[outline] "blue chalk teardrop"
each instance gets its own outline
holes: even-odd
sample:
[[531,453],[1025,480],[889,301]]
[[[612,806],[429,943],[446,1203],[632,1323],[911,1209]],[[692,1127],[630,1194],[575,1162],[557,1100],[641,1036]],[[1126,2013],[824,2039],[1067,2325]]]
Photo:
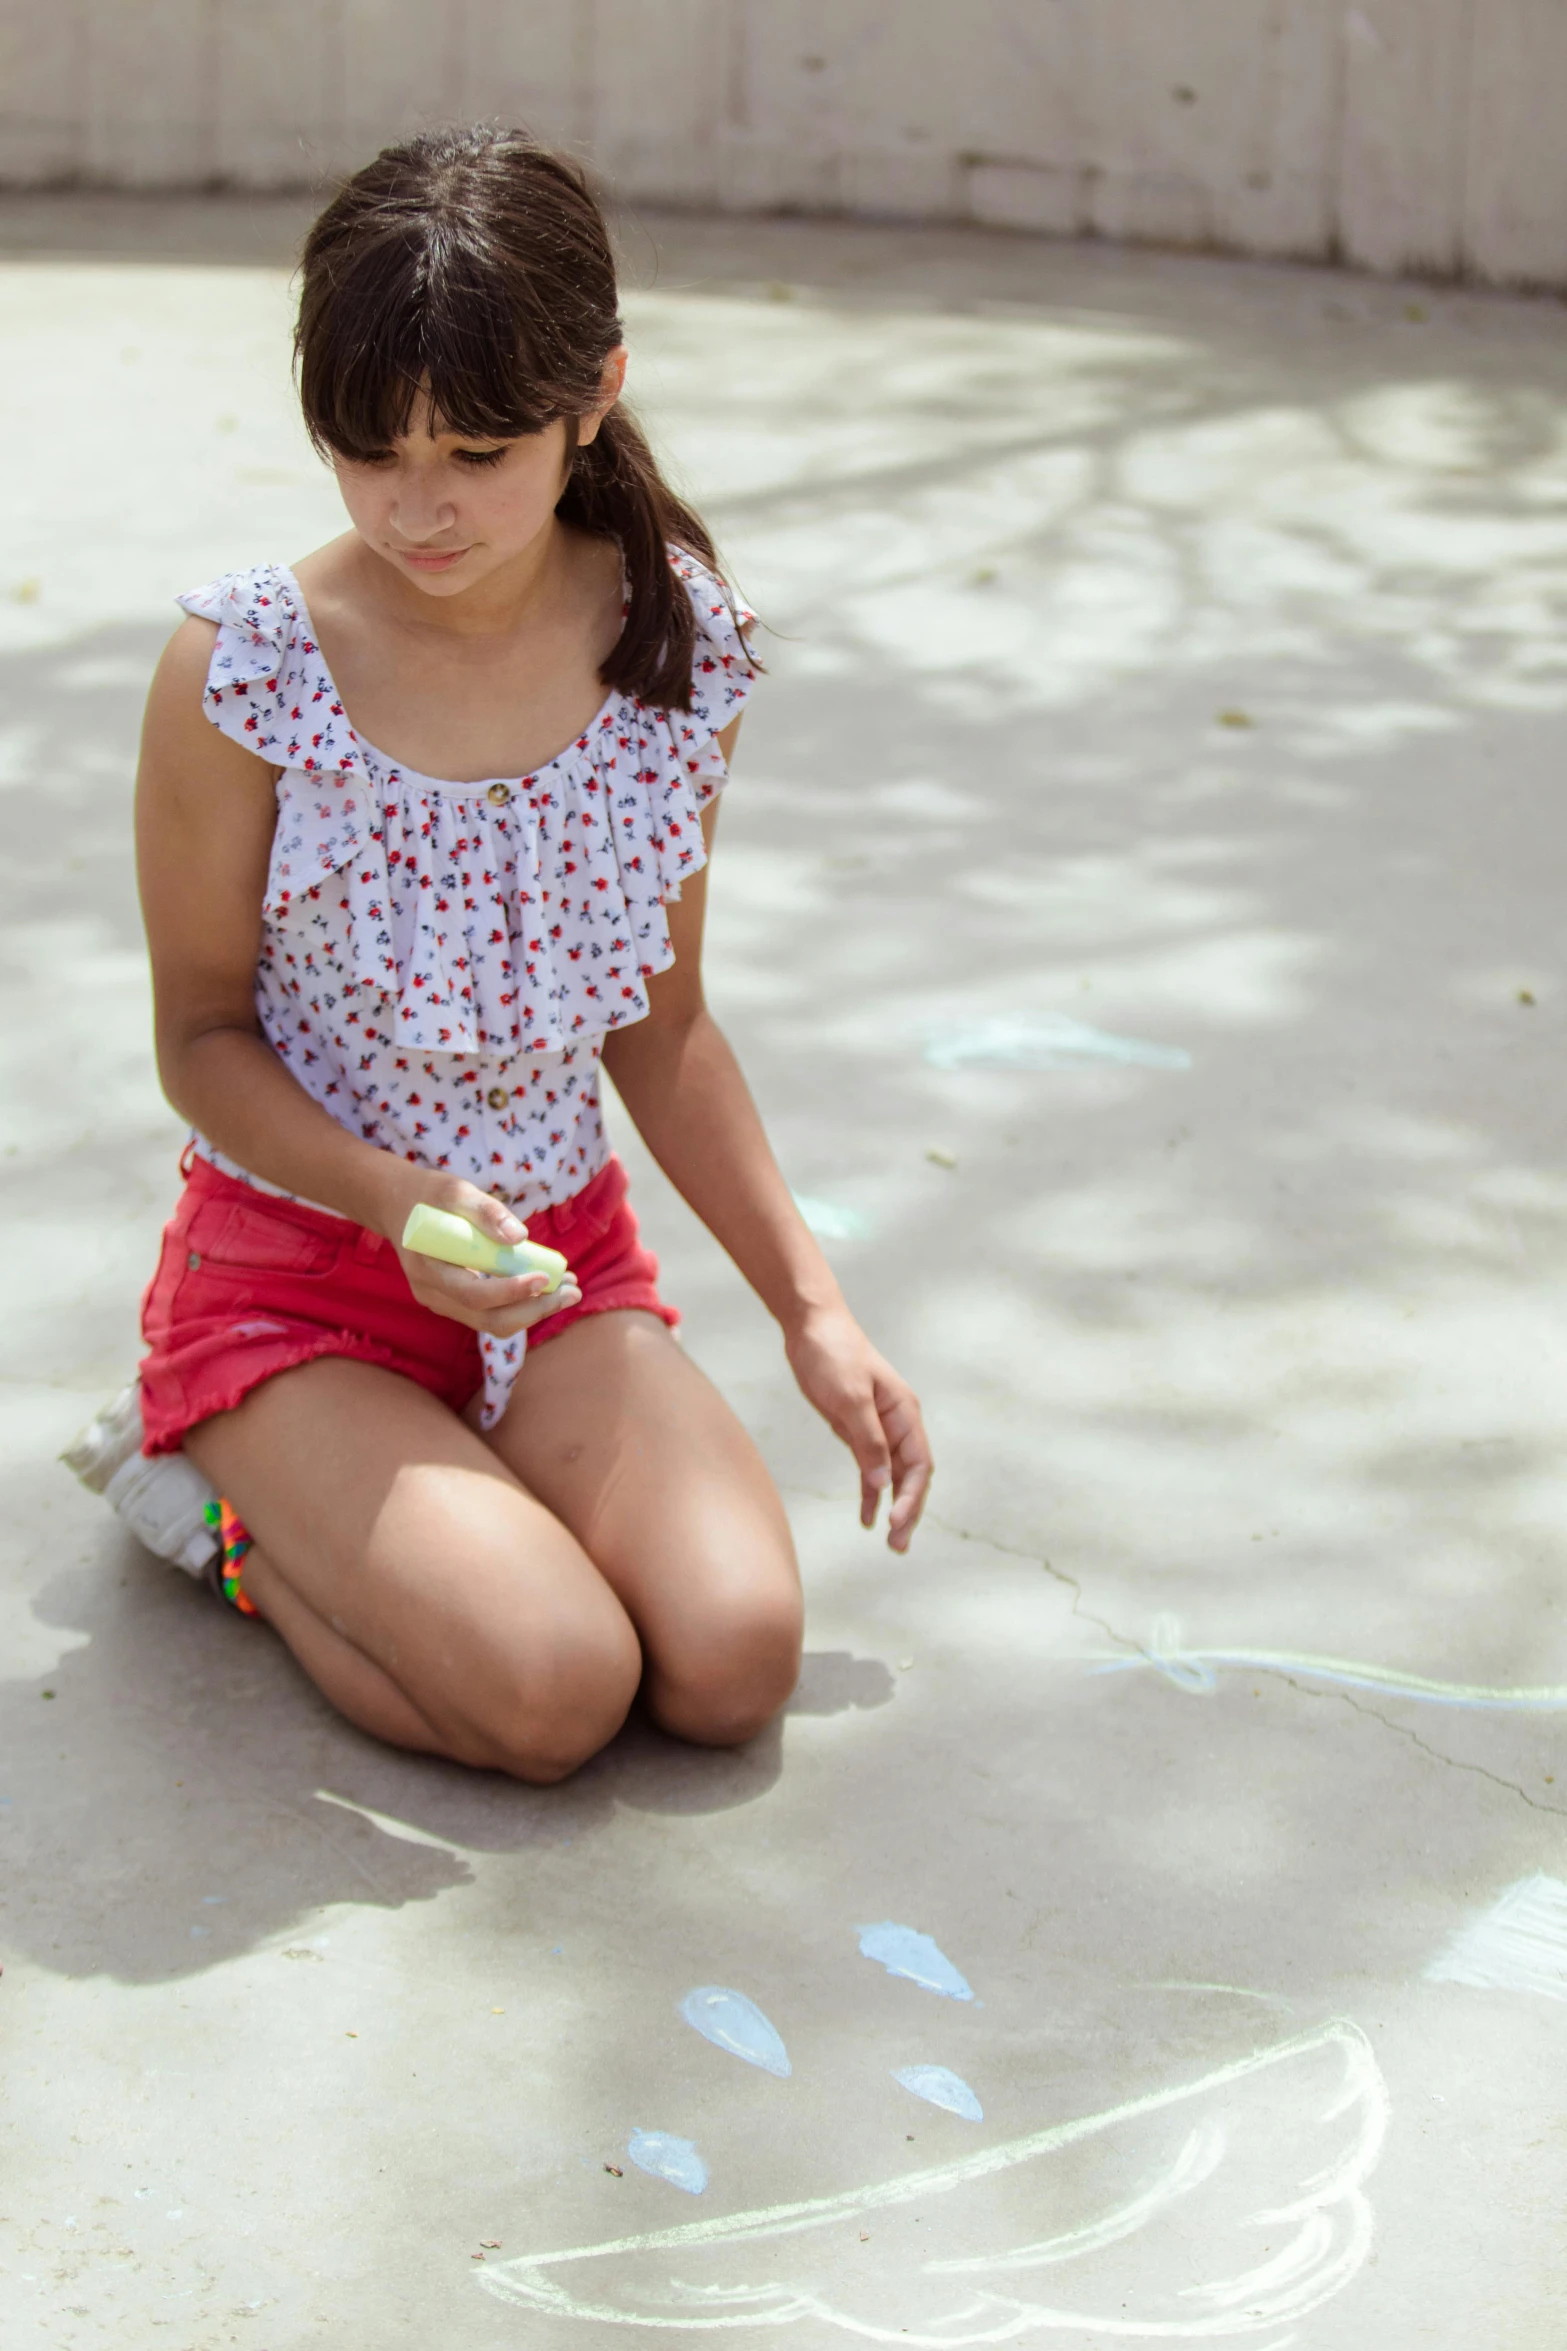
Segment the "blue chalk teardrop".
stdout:
[[691,2141],[663,2132],[637,2129],[632,2132],[627,2149],[629,2159],[643,2171],[693,2195],[701,2194],[707,2186],[709,2176],[707,2167]]
[[681,2003],[681,2014],[691,2026],[716,2046],[776,2076],[789,2077],[792,2068],[783,2041],[767,2017],[745,1995],[731,1989],[710,1986],[693,1989]]
[[969,2121],[978,2122],[983,2119],[983,2109],[974,2092],[961,2078],[947,2068],[934,2065],[913,2065],[895,2071],[893,2078],[915,2095],[933,2105]]
[[964,2001],[975,1998],[970,1985],[930,1937],[906,1926],[887,1921],[858,1929],[860,1952],[880,1964],[893,1976],[904,1978],[940,1995]]

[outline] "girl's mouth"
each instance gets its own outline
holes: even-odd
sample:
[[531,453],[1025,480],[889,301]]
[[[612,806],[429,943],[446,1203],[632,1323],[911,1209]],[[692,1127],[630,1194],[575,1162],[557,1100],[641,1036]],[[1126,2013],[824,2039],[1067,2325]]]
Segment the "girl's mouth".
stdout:
[[428,551],[396,550],[401,560],[417,570],[438,572],[450,569],[471,550],[465,547],[452,550]]

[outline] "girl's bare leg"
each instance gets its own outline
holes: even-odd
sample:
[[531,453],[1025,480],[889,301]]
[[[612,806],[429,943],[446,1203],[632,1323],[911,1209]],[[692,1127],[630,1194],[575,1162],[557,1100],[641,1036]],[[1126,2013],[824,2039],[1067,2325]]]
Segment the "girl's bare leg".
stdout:
[[244,1562],[244,1588],[261,1616],[278,1632],[312,1681],[351,1722],[389,1744],[435,1754],[446,1753],[446,1743],[392,1678],[308,1605],[253,1542]]
[[185,1449],[237,1510],[256,1540],[245,1570],[246,1589],[319,1687],[353,1722],[390,1741],[543,1783],[566,1776],[616,1732],[641,1678],[641,1651],[626,1611],[577,1539],[458,1417],[413,1383],[380,1368],[329,1357],[279,1376],[190,1433]]
[[690,1740],[728,1746],[754,1735],[784,1704],[797,1680],[803,1624],[800,1582],[788,1523],[778,1493],[755,1447],[725,1402],[656,1317],[641,1312],[613,1311],[584,1318],[527,1356],[506,1417],[488,1441],[495,1455],[573,1536],[621,1602],[642,1643],[646,1702],[661,1727]]

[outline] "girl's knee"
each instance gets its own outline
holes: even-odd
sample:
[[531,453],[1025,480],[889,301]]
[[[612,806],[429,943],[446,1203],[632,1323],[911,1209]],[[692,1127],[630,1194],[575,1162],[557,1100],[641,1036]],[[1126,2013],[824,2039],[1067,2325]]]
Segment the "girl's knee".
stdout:
[[464,1728],[460,1760],[538,1785],[552,1785],[567,1778],[603,1748],[621,1729],[639,1685],[642,1668],[640,1649],[628,1623],[579,1628],[573,1637],[545,1642],[512,1671],[493,1678]]
[[797,1591],[784,1590],[746,1607],[717,1611],[704,1627],[702,1637],[661,1662],[650,1687],[651,1710],[662,1728],[697,1744],[736,1746],[757,1735],[781,1711],[797,1684],[803,1635],[803,1612]]
[[524,1698],[509,1712],[475,1730],[464,1742],[459,1759],[481,1769],[495,1770],[530,1784],[548,1786],[567,1779],[604,1748],[622,1727],[637,1687],[634,1680],[621,1691],[605,1685],[574,1699],[558,1692],[544,1705]]

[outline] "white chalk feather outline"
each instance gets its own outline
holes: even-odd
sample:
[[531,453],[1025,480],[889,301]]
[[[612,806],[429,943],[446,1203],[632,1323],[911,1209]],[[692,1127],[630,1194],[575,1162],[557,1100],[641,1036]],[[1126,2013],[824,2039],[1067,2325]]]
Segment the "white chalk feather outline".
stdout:
[[[1197,2341],[1251,2335],[1302,2319],[1344,2289],[1371,2250],[1373,2219],[1363,2188],[1378,2160],[1389,2120],[1388,2093],[1368,2038],[1354,2022],[1340,2018],[1217,2068],[1200,2078],[923,2170],[836,2195],[730,2214],[591,2245],[517,2257],[475,2273],[481,2287],[495,2297],[546,2315],[670,2331],[789,2325],[808,2318],[866,2340],[935,2351],[1006,2342],[1037,2331],[1077,2328],[1128,2338]],[[878,2327],[786,2286],[690,2287],[671,2277],[670,2289],[689,2297],[686,2309],[666,2314],[580,2301],[543,2273],[576,2263],[731,2242],[765,2242],[938,2195],[1058,2150],[1121,2124],[1157,2114],[1314,2052],[1336,2046],[1345,2058],[1344,2088],[1320,2118],[1327,2123],[1360,2106],[1359,2135],[1339,2160],[1306,2182],[1290,2203],[1248,2216],[1258,2225],[1298,2224],[1294,2238],[1268,2262],[1238,2277],[1182,2288],[1182,2298],[1207,2306],[1187,2318],[1131,2320],[1000,2300],[989,2293],[938,2321],[940,2333]],[[1002,2273],[1052,2267],[1126,2238],[1212,2175],[1224,2155],[1225,2135],[1216,2118],[1192,2130],[1172,2162],[1117,2210],[1065,2235],[991,2258],[951,2257],[921,2264],[922,2274]],[[1335,2245],[1334,2208],[1348,2217],[1342,2243]]]

